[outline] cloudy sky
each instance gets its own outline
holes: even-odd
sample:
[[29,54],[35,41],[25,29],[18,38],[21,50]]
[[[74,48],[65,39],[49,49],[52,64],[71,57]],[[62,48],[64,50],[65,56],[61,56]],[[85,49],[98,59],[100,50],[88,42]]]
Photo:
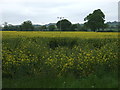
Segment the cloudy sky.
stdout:
[[73,23],[84,23],[84,19],[88,14],[93,12],[93,11],[97,9],[101,9],[104,13],[106,16],[106,21],[117,21],[118,19],[118,1],[120,0],[0,0],[0,18],[1,24],[5,22],[7,22],[10,24],[21,24],[23,21],[30,20],[35,24],[39,24],[56,23],[59,19],[56,17],[64,17]]

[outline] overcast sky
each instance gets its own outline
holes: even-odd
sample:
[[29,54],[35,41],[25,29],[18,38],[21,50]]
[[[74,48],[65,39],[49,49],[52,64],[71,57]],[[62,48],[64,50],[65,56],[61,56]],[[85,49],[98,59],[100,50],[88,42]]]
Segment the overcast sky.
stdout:
[[43,24],[52,23],[56,23],[59,19],[56,18],[61,16],[64,17],[73,23],[84,23],[84,19],[88,14],[93,12],[93,11],[97,9],[101,9],[104,13],[106,17],[105,19],[107,22],[110,21],[118,21],[118,1],[120,0],[0,0],[0,19],[1,23],[7,22],[10,24],[21,24],[23,21],[30,20],[35,24]]

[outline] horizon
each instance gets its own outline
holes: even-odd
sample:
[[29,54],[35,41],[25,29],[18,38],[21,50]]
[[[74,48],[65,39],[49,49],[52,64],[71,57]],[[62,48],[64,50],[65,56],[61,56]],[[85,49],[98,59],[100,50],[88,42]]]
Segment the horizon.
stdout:
[[[52,23],[56,24],[57,22],[54,23],[55,22],[52,22],[43,24],[37,23],[31,23],[34,25],[44,25],[51,24]],[[8,26],[9,24],[14,25],[20,25],[25,21],[21,22],[20,24],[16,24],[8,23],[7,21]],[[79,23],[79,22],[74,23],[70,22],[73,24],[84,24],[84,21],[83,23]],[[118,21],[109,21],[107,22],[104,23],[113,22],[120,22]],[[1,24],[3,25],[0,25],[1,26],[3,27],[5,25]],[[28,21],[28,20],[27,19],[27,21]],[[31,20],[31,22],[32,22],[32,21]]]

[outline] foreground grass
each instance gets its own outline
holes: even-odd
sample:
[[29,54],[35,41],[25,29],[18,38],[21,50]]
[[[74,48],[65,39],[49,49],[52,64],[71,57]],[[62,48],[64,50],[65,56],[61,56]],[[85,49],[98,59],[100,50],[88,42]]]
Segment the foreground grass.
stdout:
[[7,87],[12,88],[118,88],[118,76],[114,73],[107,73],[101,76],[99,76],[94,74],[87,76],[89,77],[80,78],[76,78],[72,75],[71,74],[66,77],[55,77],[57,78],[43,76],[27,77],[23,77],[15,79],[9,79],[3,78],[3,88],[9,88]]
[[112,88],[117,87],[118,83],[117,81],[118,51],[119,46],[118,39],[118,33],[108,33],[86,32],[3,32],[2,47],[2,69],[3,79],[3,88],[67,88]]

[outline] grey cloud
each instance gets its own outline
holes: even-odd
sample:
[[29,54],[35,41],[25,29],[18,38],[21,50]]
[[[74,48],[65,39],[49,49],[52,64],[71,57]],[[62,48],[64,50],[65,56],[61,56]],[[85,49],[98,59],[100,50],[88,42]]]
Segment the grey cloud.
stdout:
[[117,20],[117,2],[112,0],[100,0],[98,1],[94,0],[90,0],[89,2],[86,0],[82,1],[78,0],[43,0],[45,1],[37,0],[13,0],[10,4],[10,0],[3,0],[3,2],[0,6],[3,10],[2,11],[2,22],[3,22],[7,21],[8,23],[19,24],[24,21],[26,20],[30,20],[34,22],[32,23],[41,23],[56,22],[58,21],[57,17],[60,16],[62,16],[66,18],[72,22],[85,22],[83,21],[86,16],[94,10],[99,8],[100,9],[104,12],[106,16],[106,20],[108,21],[112,21]]

